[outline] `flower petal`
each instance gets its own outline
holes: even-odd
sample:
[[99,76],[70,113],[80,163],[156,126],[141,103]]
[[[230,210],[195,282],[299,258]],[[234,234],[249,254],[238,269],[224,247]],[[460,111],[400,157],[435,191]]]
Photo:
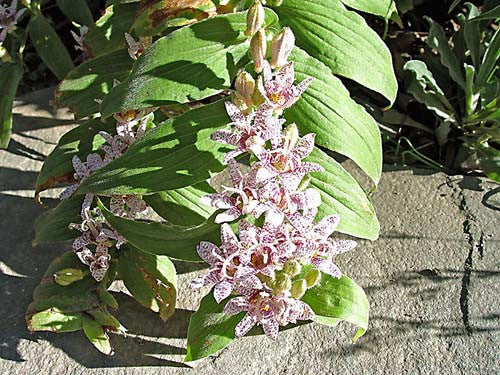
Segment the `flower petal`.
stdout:
[[248,313],[237,325],[235,328],[235,336],[237,337],[241,337],[243,336],[251,330],[256,323],[255,319],[251,316]]
[[233,287],[231,283],[229,281],[225,280],[215,285],[213,294],[215,299],[217,303],[219,303],[230,295],[232,291]]

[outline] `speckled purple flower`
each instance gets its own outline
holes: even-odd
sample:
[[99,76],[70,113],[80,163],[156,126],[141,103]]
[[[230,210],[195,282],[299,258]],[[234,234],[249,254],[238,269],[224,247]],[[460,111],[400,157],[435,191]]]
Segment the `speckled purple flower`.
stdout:
[[6,37],[8,33],[14,30],[17,22],[20,17],[26,10],[26,8],[23,8],[17,11],[17,0],[12,0],[11,5],[7,7],[6,5],[0,5],[0,44],[2,44]]
[[242,296],[236,297],[227,302],[224,308],[224,313],[228,315],[235,315],[246,310],[247,314],[238,324],[235,329],[235,334],[237,338],[243,336],[247,333],[256,325],[261,325],[266,335],[275,340],[279,331],[279,326],[285,326],[290,323],[297,323],[298,320],[310,320],[314,318],[314,313],[310,307],[304,302],[288,297],[283,294],[274,296],[265,291],[258,291],[250,296]]

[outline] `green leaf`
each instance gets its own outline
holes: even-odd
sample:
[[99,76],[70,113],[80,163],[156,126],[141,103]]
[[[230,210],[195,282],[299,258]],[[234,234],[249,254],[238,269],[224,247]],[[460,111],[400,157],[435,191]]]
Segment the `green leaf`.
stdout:
[[34,225],[35,229],[35,237],[33,241],[33,247],[43,243],[49,243],[70,240],[78,237],[79,232],[68,227],[69,223],[77,223],[81,222],[80,212],[83,201],[83,196],[75,196],[62,201],[54,208],[48,210],[40,215],[36,220]]
[[[31,316],[38,312],[53,308],[62,313],[73,313],[85,311],[93,309],[100,305],[99,298],[95,292],[98,284],[90,275],[88,271],[88,267],[81,262],[73,251],[69,251],[56,259],[50,264],[40,283],[35,289],[33,293],[33,301],[28,308],[27,317],[28,323]],[[86,276],[82,279],[65,286],[57,284],[54,279],[54,275],[59,271],[67,268],[80,269],[86,273]]]
[[226,113],[223,101],[218,101],[209,105],[189,111],[182,115],[167,121],[146,133],[142,138],[132,145],[125,154],[97,171],[90,177],[84,180],[80,186],[79,192],[98,192],[108,194],[126,194],[130,193],[141,194],[173,190],[192,185],[203,181],[210,177],[212,173],[218,172],[226,167],[221,163],[228,148],[210,139],[210,135],[214,130],[226,125],[230,120]]
[[200,198],[208,194],[216,192],[206,181],[192,186],[168,191],[160,192],[156,194],[144,196],[143,198],[146,202],[153,210],[170,223],[183,226],[190,225],[197,225],[202,223],[215,213],[216,209],[200,203]]
[[86,25],[84,26],[90,27],[94,25],[94,21],[91,13],[86,1],[84,0],[56,0],[57,4],[63,13],[71,20],[81,25]]
[[337,231],[354,236],[374,240],[378,238],[380,228],[375,211],[370,201],[365,193],[355,179],[346,172],[340,164],[323,152],[316,148],[306,160],[317,163],[325,168],[325,172],[311,174],[311,186],[317,189],[321,193],[322,203],[318,211],[318,220],[328,215],[336,214],[340,215],[341,219]]
[[375,183],[379,181],[382,169],[382,146],[379,128],[371,116],[358,104],[350,98],[349,93],[340,80],[333,75],[328,67],[298,48],[295,48],[289,60],[295,62],[296,77],[299,82],[309,76],[314,78],[313,82],[295,105],[285,111],[285,118],[290,122],[296,122],[301,133],[316,132],[316,143],[320,145],[350,158],[360,166]]
[[91,343],[101,352],[106,355],[113,355],[113,350],[109,338],[106,332],[102,326],[95,320],[88,316],[84,315],[83,318],[83,330],[86,336]]
[[439,53],[442,64],[448,68],[451,77],[463,90],[465,87],[464,75],[461,64],[452,50],[442,27],[436,23],[429,17],[424,17],[430,26],[429,35],[427,41],[429,47],[436,49]]
[[60,139],[57,145],[45,160],[37,179],[36,186],[36,192],[38,193],[61,182],[65,182],[71,178],[74,172],[72,164],[72,159],[74,155],[78,155],[81,159],[85,159],[88,154],[97,150],[106,141],[97,133],[100,131],[112,132],[115,127],[115,121],[110,121],[103,123],[98,119],[86,121],[64,134]]
[[477,156],[481,167],[486,176],[492,180],[500,183],[500,151],[489,145],[477,143],[472,145],[477,152]]
[[[102,117],[107,117],[117,112],[121,112],[132,109],[140,109],[162,105],[174,102],[184,103],[205,98],[218,93],[229,87],[238,67],[247,55],[248,43],[242,32],[246,29],[246,20],[245,13],[237,13],[218,16],[177,30],[159,39],[139,57],[129,78],[116,87],[105,97],[101,107]],[[276,19],[271,10],[266,10],[268,22],[272,22]]]
[[7,148],[10,139],[12,127],[12,113],[13,101],[20,81],[23,74],[22,62],[13,63],[4,63],[0,64],[0,148]]
[[154,255],[143,252],[130,246],[125,246],[120,252],[118,265],[119,273],[125,285],[136,300],[144,306],[155,312],[159,312],[160,318],[165,321],[174,313],[176,301],[176,292],[177,284],[175,267],[167,256]]
[[397,11],[396,6],[394,0],[341,0],[344,4],[351,8],[364,12],[376,15],[386,19],[388,19],[395,14],[397,15]]
[[135,15],[139,8],[139,4],[136,2],[113,5],[106,8],[104,15],[95,23],[95,27],[91,27],[85,39],[85,46],[88,50],[91,56],[95,57],[112,52],[112,51],[126,47],[127,45],[124,34],[129,32],[134,20]]
[[500,57],[500,29],[497,29],[487,48],[485,53],[481,64],[479,68],[477,79],[475,83],[475,88],[480,88],[486,83],[495,67],[497,62]]
[[37,14],[31,18],[28,26],[30,38],[38,54],[42,60],[47,66],[56,76],[57,78],[61,79],[70,71],[74,68],[73,63],[69,54],[56,32],[47,19],[41,14]]
[[127,78],[132,68],[133,61],[128,54],[127,49],[120,49],[109,53],[101,55],[99,57],[86,61],[70,72],[59,85],[56,92],[56,101],[61,106],[67,106],[75,115],[77,119],[99,112],[99,105],[95,99],[102,99],[113,87],[114,80],[122,81]]
[[404,65],[403,72],[403,77],[405,82],[406,90],[414,96],[416,100],[425,105],[430,110],[434,112],[439,116],[446,120],[450,119],[454,116],[454,112],[453,108],[446,98],[444,93],[434,78],[432,73],[424,62],[417,60],[411,60]]
[[480,66],[481,46],[481,33],[480,28],[478,22],[471,22],[470,19],[473,18],[479,14],[477,7],[470,3],[465,4],[469,7],[469,12],[467,16],[468,20],[465,23],[463,27],[464,31],[464,36],[466,43],[467,47],[469,48],[474,67],[478,70]]
[[82,313],[64,313],[56,308],[49,308],[49,309],[36,313],[29,317],[27,322],[29,331],[42,331],[65,332],[77,331],[82,329]]
[[284,0],[282,5],[276,9],[282,24],[291,27],[296,35],[298,46],[302,48],[328,66],[334,74],[345,76],[385,96],[392,104],[396,98],[397,90],[397,83],[392,65],[392,60],[389,50],[377,34],[368,26],[363,18],[355,12],[346,10],[339,0],[314,0],[310,1],[296,0]]
[[495,19],[496,19],[500,18],[500,4],[495,7],[485,12],[480,13],[480,14],[470,20],[477,21]]
[[316,322],[329,325],[336,323],[335,319],[346,321],[360,327],[354,338],[355,340],[362,336],[368,328],[369,312],[369,303],[367,298],[363,289],[347,276],[343,276],[339,279],[333,277],[329,275],[322,274],[321,282],[316,286],[308,290],[301,299],[310,306],[317,316],[315,320]]
[[133,28],[135,33],[140,36],[151,36],[158,35],[169,27],[178,27],[193,23],[209,17],[215,15],[217,11],[216,5],[210,0],[182,0],[184,1],[168,2],[160,1],[149,4],[139,15],[134,23]]
[[126,219],[115,216],[101,204],[100,208],[110,225],[116,230],[131,244],[141,250],[150,254],[161,255],[165,255],[172,258],[186,261],[197,262],[202,261],[196,250],[196,248],[200,241],[208,241],[216,243],[220,242],[219,226],[211,219],[197,226],[182,226],[164,223],[154,222],[144,222]]
[[227,346],[235,337],[235,327],[241,320],[245,314],[245,312],[232,316],[228,316],[222,312],[227,300],[217,303],[213,297],[213,293],[208,293],[201,301],[198,310],[191,316],[188,329],[186,361],[192,361],[206,357]]
[[474,66],[468,65],[469,64],[464,64],[465,71],[466,75],[465,98],[466,114],[469,116],[473,114],[477,106],[479,99],[479,94],[475,92],[474,86],[475,70]]

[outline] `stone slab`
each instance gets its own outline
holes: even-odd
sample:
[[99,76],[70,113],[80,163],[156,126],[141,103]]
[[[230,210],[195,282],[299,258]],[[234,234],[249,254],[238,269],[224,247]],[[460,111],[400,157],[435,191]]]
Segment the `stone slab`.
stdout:
[[[53,111],[48,104],[53,90],[43,90],[16,102],[13,140],[8,150],[0,152],[0,313],[0,374],[160,374],[227,375],[237,373],[248,375],[315,374],[500,374],[500,232],[500,199],[495,196],[498,186],[481,179],[466,177],[451,177],[427,171],[386,169],[373,199],[381,224],[380,240],[373,242],[361,241],[357,250],[337,258],[341,268],[365,288],[371,304],[370,331],[355,344],[350,341],[355,329],[347,324],[332,328],[311,324],[281,333],[275,342],[263,337],[249,337],[238,340],[215,356],[186,365],[181,362],[185,352],[188,319],[205,291],[191,292],[186,285],[195,274],[197,268],[186,264],[176,264],[180,274],[180,293],[177,310],[172,319],[165,323],[124,294],[118,294],[120,305],[117,316],[130,331],[124,336],[112,335],[116,354],[112,358],[101,355],[88,343],[81,332],[67,334],[29,333],[25,327],[24,312],[31,299],[31,294],[51,260],[68,249],[67,245],[31,247],[34,220],[44,210],[32,200],[36,173],[60,136],[72,126],[71,116],[63,110]],[[54,205],[57,191],[50,191],[44,201]]]

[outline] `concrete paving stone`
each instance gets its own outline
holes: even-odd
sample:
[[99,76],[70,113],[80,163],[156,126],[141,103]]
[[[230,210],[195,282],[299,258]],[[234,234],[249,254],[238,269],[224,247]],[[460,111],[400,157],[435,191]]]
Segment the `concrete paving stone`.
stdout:
[[[275,342],[263,337],[248,337],[238,340],[215,356],[186,365],[181,362],[186,350],[186,337],[189,318],[206,290],[192,291],[186,287],[199,268],[183,263],[176,263],[180,274],[178,307],[173,317],[165,323],[126,294],[116,293],[120,306],[116,316],[130,331],[125,335],[111,335],[116,354],[112,357],[102,356],[88,343],[81,332],[63,334],[41,333],[30,334],[25,327],[24,313],[31,300],[31,294],[52,259],[70,248],[68,244],[31,247],[34,220],[44,210],[32,200],[36,175],[42,163],[61,135],[73,126],[70,114],[63,110],[53,111],[48,104],[54,90],[49,89],[29,95],[16,103],[13,141],[7,151],[0,151],[0,297],[0,374],[160,374],[227,375],[237,373],[248,375],[359,374],[500,374],[500,246],[499,221],[500,199],[494,195],[499,186],[482,179],[470,177],[451,177],[427,171],[386,169],[373,199],[381,224],[380,239],[374,242],[360,241],[356,251],[338,257],[337,262],[345,272],[365,288],[371,304],[370,330],[355,345],[350,340],[356,329],[348,324],[333,328],[310,324],[281,333]],[[46,193],[44,203],[55,205],[58,189]]]

